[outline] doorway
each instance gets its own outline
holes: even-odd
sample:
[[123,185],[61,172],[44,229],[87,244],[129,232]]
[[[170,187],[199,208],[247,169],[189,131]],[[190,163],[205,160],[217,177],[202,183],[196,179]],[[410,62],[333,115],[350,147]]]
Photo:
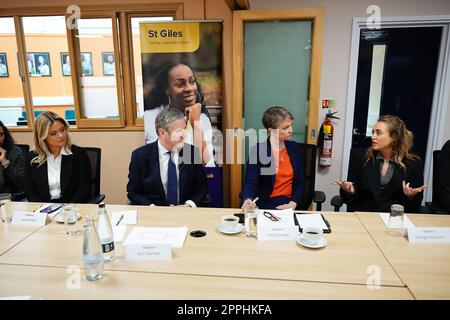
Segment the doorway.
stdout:
[[[373,41],[371,52],[366,54],[370,59],[370,64],[366,64],[366,71],[373,79],[369,78],[357,85],[361,36],[363,31],[368,31],[367,18],[353,18],[352,39],[347,100],[341,177],[346,180],[348,169],[348,163],[351,147],[364,147],[370,145],[370,137],[366,131],[371,130],[370,123],[374,124],[379,115],[391,113],[398,115],[404,119],[409,129],[414,132],[416,146],[414,151],[420,155],[424,163],[424,180],[428,187],[424,192],[424,201],[431,201],[432,189],[432,152],[442,147],[449,99],[448,91],[450,87],[450,16],[382,17],[380,23],[380,29],[373,29],[369,31],[380,31],[380,40],[384,37],[386,41]],[[423,98],[411,99],[406,95],[395,96],[396,91],[392,92],[388,86],[395,88],[399,80],[395,80],[397,69],[392,69],[393,75],[386,70],[391,67],[387,61],[392,45],[389,46],[389,33],[383,35],[383,31],[389,31],[393,30],[392,37],[396,37],[395,29],[410,31],[410,42],[416,45],[421,50],[428,50],[428,46],[423,46],[421,42],[430,40],[417,37],[413,32],[419,30],[433,30],[434,34],[432,37],[440,39],[438,44],[434,43],[434,49],[438,45],[438,50],[436,67],[426,72],[428,78],[426,86],[433,86],[427,89],[427,99]],[[409,84],[414,83],[417,71],[415,67],[410,69]],[[399,62],[394,59],[394,64],[400,65],[411,63],[407,59]],[[372,41],[368,32],[364,41]],[[416,111],[415,105],[427,105]],[[417,112],[426,112],[430,115],[424,115]],[[413,108],[406,107],[413,104]],[[428,129],[423,128],[425,123]],[[434,75],[427,74],[432,71]],[[376,63],[372,66],[374,59]]]
[[426,153],[438,61],[443,27],[416,27],[414,28],[384,28],[376,30],[362,29],[360,33],[360,39],[356,91],[353,122],[352,147],[363,148],[369,147],[371,143],[371,131],[379,116],[389,114],[398,116],[405,122],[406,126],[414,135],[414,142],[413,151],[424,160]]

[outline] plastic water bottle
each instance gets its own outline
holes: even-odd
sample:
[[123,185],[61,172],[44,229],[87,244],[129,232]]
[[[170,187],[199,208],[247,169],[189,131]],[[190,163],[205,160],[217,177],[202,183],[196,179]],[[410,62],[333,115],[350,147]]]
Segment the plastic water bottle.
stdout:
[[104,261],[108,262],[113,260],[115,255],[115,248],[114,243],[113,232],[110,220],[107,214],[104,203],[100,203],[99,208],[98,215],[96,223],[96,227],[102,248],[103,256]]
[[92,214],[89,214],[87,218],[87,222],[84,226],[85,230],[84,234],[83,247],[83,258],[87,280],[92,281],[98,280],[103,277],[104,271],[104,264],[102,251],[99,238],[93,222]]

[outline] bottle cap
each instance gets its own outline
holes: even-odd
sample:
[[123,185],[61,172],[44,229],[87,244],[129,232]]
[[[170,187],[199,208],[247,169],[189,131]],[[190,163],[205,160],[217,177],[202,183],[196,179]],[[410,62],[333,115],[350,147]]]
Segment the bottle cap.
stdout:
[[99,204],[99,208],[105,208],[105,204],[106,203],[102,202]]

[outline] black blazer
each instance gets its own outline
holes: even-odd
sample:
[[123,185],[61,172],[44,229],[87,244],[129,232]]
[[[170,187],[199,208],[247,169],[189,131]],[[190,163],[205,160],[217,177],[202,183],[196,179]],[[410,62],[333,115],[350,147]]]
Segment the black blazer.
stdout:
[[[249,198],[253,199],[257,197],[264,201],[270,198],[271,193],[272,194],[275,181],[275,163],[273,158],[271,145],[269,140],[254,146],[251,150],[249,158],[246,165],[245,183],[241,195],[242,201]],[[305,175],[305,163],[302,163],[302,159],[305,159],[305,150],[298,143],[291,141],[285,141],[285,146],[290,159],[294,174],[292,189],[292,195],[291,200],[297,203],[297,207],[299,207],[303,198]]]
[[47,161],[40,166],[36,164],[31,164],[31,160],[38,155],[35,151],[30,151],[27,156],[26,174],[27,178],[27,197],[29,202],[49,202],[72,203],[88,203],[90,195],[90,173],[91,171],[89,159],[85,150],[78,146],[72,144],[71,149],[72,155],[62,155],[61,170],[60,178],[61,184],[61,198],[56,200],[51,200],[49,191]]
[[[147,205],[168,206],[164,189],[162,184],[160,170],[158,144],[158,140],[143,146],[133,151],[130,162],[127,188],[128,198],[133,205]],[[200,160],[198,151],[194,146],[185,143],[183,148],[179,151],[179,201],[181,205],[188,200],[192,200],[197,206],[201,206],[205,199],[208,191],[208,187],[205,172]]]
[[415,188],[423,185],[423,165],[421,160],[404,160],[405,166],[405,170],[395,163],[393,175],[390,181],[383,190],[380,190],[380,161],[367,160],[365,153],[363,153],[356,164],[350,164],[348,181],[354,182],[355,194],[346,193],[341,187],[340,194],[344,201],[348,206],[348,211],[388,212],[390,212],[390,208],[392,204],[402,204],[405,208],[405,212],[419,212],[423,195],[422,191],[413,198],[406,197],[403,192],[402,182],[410,183],[411,187]]

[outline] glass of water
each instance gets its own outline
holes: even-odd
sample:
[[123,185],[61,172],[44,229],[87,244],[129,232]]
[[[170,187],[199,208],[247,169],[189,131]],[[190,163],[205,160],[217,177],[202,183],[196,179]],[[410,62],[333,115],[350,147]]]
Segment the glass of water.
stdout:
[[246,208],[244,209],[245,219],[245,228],[246,236],[249,237],[256,237],[257,235],[257,218],[258,208],[259,207],[255,206],[252,208]]
[[9,204],[10,204],[11,200],[11,194],[9,193],[2,193],[4,194],[0,194],[0,203],[1,219],[3,222],[8,223],[12,221],[12,211]]
[[63,214],[66,233],[67,234],[72,235],[80,233],[77,222],[78,220],[78,209],[75,208],[71,205],[65,205],[63,209]]
[[389,218],[389,226],[388,224],[389,229],[394,230],[403,230],[404,228],[404,207],[401,205],[397,204],[393,204],[392,206],[391,204],[391,210]]

